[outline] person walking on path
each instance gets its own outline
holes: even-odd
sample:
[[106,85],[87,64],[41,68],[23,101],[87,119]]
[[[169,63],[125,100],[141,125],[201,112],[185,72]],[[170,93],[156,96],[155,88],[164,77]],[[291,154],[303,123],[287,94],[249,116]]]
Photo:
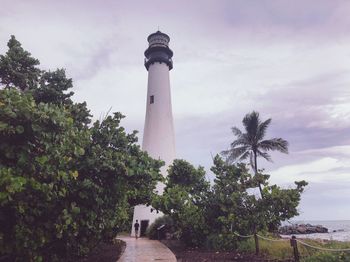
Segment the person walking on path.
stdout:
[[136,222],[134,225],[136,240],[138,237],[138,235],[139,227],[140,226],[137,219]]

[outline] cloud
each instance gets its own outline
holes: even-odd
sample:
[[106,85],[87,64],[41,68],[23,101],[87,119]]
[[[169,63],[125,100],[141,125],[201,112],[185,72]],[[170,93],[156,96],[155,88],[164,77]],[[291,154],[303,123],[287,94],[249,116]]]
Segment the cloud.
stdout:
[[341,219],[346,220],[350,219],[349,215],[350,213],[350,209],[348,204],[350,200],[350,187],[343,183],[327,182],[321,183],[310,183],[303,194],[299,208],[300,212],[300,217],[294,219],[313,220],[328,220]]
[[[305,180],[314,182],[318,182],[328,180],[331,173],[333,173],[332,178],[333,181],[344,181],[344,178],[350,182],[350,165],[347,163],[333,157],[324,157],[311,162],[304,163],[291,165],[282,167],[275,170],[270,173],[272,177],[277,180],[281,183],[282,181],[287,182],[292,182],[298,180]],[[339,166],[343,170],[348,171],[348,174],[344,173],[339,173],[334,174],[334,172]]]
[[344,15],[350,11],[350,5],[348,1],[341,0],[331,1],[324,0],[298,1],[281,1],[257,0],[248,2],[241,0],[236,1],[225,1],[226,5],[222,5],[223,9],[223,16],[227,24],[231,26],[233,31],[239,32],[243,34],[256,34],[260,36],[268,36],[268,38],[274,37],[280,40],[284,39],[310,39],[308,40],[321,39],[324,41],[333,41],[331,37],[343,37],[349,33],[350,20],[348,15]]
[[[299,157],[293,160],[300,158],[302,162],[283,166],[270,172],[272,182],[286,186],[291,186],[293,181],[306,180],[309,184],[303,194],[299,209],[301,214],[298,219],[315,220],[319,220],[346,219],[350,219],[350,209],[348,203],[350,200],[350,163],[349,159],[350,153],[350,146],[333,147],[301,151],[297,153]],[[327,213],[321,212],[327,208]],[[310,157],[315,160],[308,161]],[[319,216],[322,213],[322,217]]]

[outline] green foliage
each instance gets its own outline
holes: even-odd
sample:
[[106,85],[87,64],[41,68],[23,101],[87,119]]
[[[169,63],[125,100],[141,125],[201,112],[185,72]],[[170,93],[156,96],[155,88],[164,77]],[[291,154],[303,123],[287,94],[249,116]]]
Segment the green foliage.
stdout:
[[30,94],[22,94],[14,90],[0,90],[0,119],[2,126],[0,133],[0,158],[1,218],[3,241],[0,247],[1,253],[9,253],[24,258],[39,257],[38,250],[47,248],[54,240],[59,249],[66,245],[68,236],[73,239],[78,233],[78,224],[74,221],[79,215],[79,207],[74,200],[70,198],[70,191],[75,187],[77,170],[72,163],[83,153],[83,149],[89,141],[88,130],[79,130],[73,126],[73,120],[65,111],[54,105],[42,104],[36,104]]
[[205,180],[205,172],[202,167],[196,168],[184,160],[175,160],[173,164],[169,168],[166,180],[166,186],[163,195],[155,198],[152,205],[173,219],[175,229],[180,239],[190,246],[201,246],[209,229],[205,219],[205,217],[209,191],[209,182]]
[[14,36],[12,36],[8,43],[8,47],[9,49],[6,55],[0,55],[0,83],[4,85],[7,88],[17,88],[23,91],[35,87],[39,79],[40,71],[36,66],[39,65],[39,61],[36,59],[31,57],[31,54],[23,49],[19,41],[16,40]]
[[[169,216],[166,216],[166,215],[156,219],[147,229],[146,235],[151,239],[159,239],[164,239],[165,237],[165,233],[174,233],[175,231],[174,227],[174,223],[173,219]],[[158,233],[157,227],[158,228],[163,225],[164,225],[164,228],[163,229],[159,231],[159,236]]]
[[298,181],[294,183],[298,186],[293,189],[282,189],[276,185],[266,186],[264,189],[264,197],[263,202],[265,209],[267,213],[267,225],[269,231],[277,231],[278,227],[281,225],[281,221],[287,220],[295,216],[299,215],[297,208],[300,202],[301,198],[301,194],[308,183],[305,181]]
[[[217,215],[218,219],[212,227],[217,228],[222,232],[237,231],[241,234],[251,234],[255,231],[263,230],[267,229],[271,231],[276,229],[280,226],[281,222],[298,215],[297,207],[300,201],[300,197],[303,190],[307,183],[304,181],[296,182],[297,187],[293,189],[283,189],[275,185],[268,185],[268,175],[260,174],[253,176],[248,173],[248,169],[244,164],[234,165],[229,165],[217,155],[214,160],[214,165],[211,169],[216,176],[215,183],[213,187],[213,197],[210,210]],[[259,198],[252,194],[251,190],[256,187],[259,183],[264,184],[264,198]]]
[[187,162],[183,160],[175,160],[173,164],[169,169],[169,175],[167,178],[167,188],[173,187],[177,185],[183,188],[195,197],[208,190],[209,184],[207,180],[206,182],[205,176],[205,172],[202,166],[197,169]]
[[7,89],[12,88],[31,93],[36,103],[39,104],[40,102],[58,105],[64,105],[65,109],[71,112],[71,116],[74,120],[75,125],[81,127],[90,123],[90,115],[85,102],[81,103],[74,103],[70,98],[74,93],[68,90],[73,87],[73,83],[72,79],[66,77],[65,70],[63,69],[57,69],[54,71],[43,71],[36,67],[40,64],[38,60],[30,56],[32,55],[23,49],[19,41],[16,40],[14,36],[12,36],[8,43],[9,49],[5,55],[0,55],[0,83]]
[[[214,164],[211,170],[215,175],[214,185],[210,188],[209,184],[205,179],[205,173],[201,166],[197,169],[184,160],[175,160],[173,164],[169,169],[169,174],[166,180],[166,186],[163,195],[156,197],[152,205],[173,219],[175,229],[179,238],[189,246],[205,246],[212,249],[221,250],[228,250],[236,247],[237,239],[233,233],[237,232],[243,235],[249,235],[255,232],[276,229],[285,220],[298,215],[297,209],[303,189],[308,184],[304,181],[296,182],[296,188],[283,189],[275,185],[268,185],[268,175],[260,174],[251,175],[245,164],[231,165],[217,155],[214,159]],[[264,199],[252,194],[252,190],[260,184],[264,184]]]
[[213,233],[209,235],[208,235],[206,240],[205,243],[205,247],[210,250],[226,251],[230,251],[237,248],[237,238],[234,234],[230,233]]
[[[87,253],[102,240],[107,241],[113,238],[129,218],[130,206],[137,204],[149,204],[156,184],[161,178],[159,169],[163,163],[150,157],[137,146],[136,131],[128,135],[120,124],[123,115],[117,113],[89,126],[90,116],[85,103],[75,104],[70,99],[71,93],[65,94],[72,85],[71,80],[66,78],[64,70],[58,70],[54,72],[39,72],[33,66],[37,64],[13,37],[9,43],[9,51],[6,56],[1,56],[0,65],[0,80],[7,88],[0,90],[0,255],[11,255],[12,260],[37,261],[70,261]],[[34,74],[26,72],[18,74],[10,70],[20,70],[24,66],[14,69],[11,64],[16,58],[18,63],[27,63],[16,56],[21,53],[22,59],[32,61],[32,67],[26,68]],[[27,77],[26,86],[22,85],[23,79]]]
[[43,102],[44,103],[51,103],[59,105],[62,104],[71,104],[72,102],[69,98],[74,94],[73,92],[65,93],[67,90],[73,87],[72,79],[66,79],[65,69],[58,69],[53,72],[43,72],[40,78],[39,85],[33,89],[33,96],[37,103]]
[[214,217],[216,213],[217,220],[212,220],[213,222],[212,228],[216,228],[217,232],[230,232],[234,230],[238,231],[242,234],[250,234],[256,224],[262,222],[261,213],[256,210],[257,199],[255,197],[248,194],[247,189],[255,187],[257,183],[254,177],[251,176],[244,165],[235,166],[226,164],[218,155],[214,159],[214,165],[211,169],[216,177],[214,183],[212,194],[212,199],[210,202],[210,209]]

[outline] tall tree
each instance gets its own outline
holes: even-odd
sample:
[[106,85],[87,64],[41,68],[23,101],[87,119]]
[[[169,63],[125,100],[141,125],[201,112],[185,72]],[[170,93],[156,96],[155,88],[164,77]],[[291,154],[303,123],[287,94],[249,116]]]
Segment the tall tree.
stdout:
[[166,186],[163,195],[154,197],[153,199],[152,206],[167,215],[173,220],[176,233],[182,241],[188,245],[193,246],[200,246],[208,233],[208,227],[205,218],[207,204],[210,187],[210,183],[205,178],[205,171],[203,167],[196,168],[187,161],[176,159],[168,170],[168,175],[165,182]]
[[65,69],[57,69],[53,71],[40,70],[37,66],[41,64],[38,59],[32,57],[30,53],[22,47],[21,43],[12,35],[7,45],[9,49],[4,55],[0,55],[0,88],[11,89],[16,89],[25,92],[30,92],[37,104],[42,103],[53,104],[59,106],[64,106],[67,111],[71,112],[75,125],[79,127],[87,126],[91,121],[91,116],[86,104],[86,102],[80,103],[74,103],[71,98],[75,92],[70,91],[73,86],[73,81],[71,78],[67,78]]
[[[210,219],[211,223],[209,228],[220,228],[222,233],[224,234],[230,231],[237,231],[243,234],[252,234],[255,230],[259,231],[268,229],[271,232],[275,231],[281,224],[284,221],[298,215],[298,206],[301,199],[301,195],[308,183],[305,181],[298,181],[294,182],[295,186],[285,189],[273,184],[269,184],[269,174],[263,174],[258,178],[248,172],[246,165],[242,163],[235,165],[231,165],[224,161],[218,155],[214,159],[214,164],[211,170],[215,176],[213,188],[213,193],[209,203],[208,211],[213,213],[216,219]],[[260,181],[265,185],[264,192],[264,198],[258,198],[249,192],[252,188],[256,188]]]
[[69,98],[75,93],[71,91],[70,92],[66,92],[73,87],[73,81],[71,78],[67,78],[66,74],[64,69],[57,69],[54,71],[43,71],[40,77],[39,85],[33,90],[33,97],[37,103],[43,102],[44,103],[52,103],[57,105],[66,104],[72,104],[72,100]]
[[[258,173],[257,158],[262,157],[268,161],[272,161],[271,156],[266,152],[271,151],[279,151],[283,153],[288,153],[288,143],[285,139],[279,138],[265,139],[267,129],[271,122],[271,118],[261,122],[258,112],[254,111],[245,116],[242,122],[245,130],[243,133],[239,128],[235,127],[232,128],[232,132],[238,138],[231,143],[231,148],[222,152],[223,155],[225,156],[228,163],[232,163],[238,161],[242,161],[250,159],[250,164],[254,171],[256,176]],[[261,183],[258,184],[261,196],[263,197],[263,191],[262,193]]]
[[0,258],[11,261],[76,261],[78,256],[84,256],[101,241],[111,240],[128,220],[130,207],[139,204],[150,204],[152,195],[157,183],[162,177],[159,170],[163,162],[153,159],[137,145],[137,132],[127,133],[120,124],[123,117],[120,113],[116,113],[90,125],[91,118],[85,102],[76,104],[70,97],[74,93],[69,91],[72,86],[72,79],[67,78],[63,69],[45,72],[40,70],[35,74],[38,61],[30,56],[28,52],[23,50],[19,42],[13,36],[9,42],[9,51],[0,58],[0,88],[0,117]]
[[11,38],[8,43],[8,50],[6,55],[0,55],[0,83],[6,88],[17,88],[23,91],[34,88],[38,83],[41,71],[36,67],[40,64],[38,60],[32,57],[31,58],[31,54],[23,49],[20,42],[16,40],[15,36],[11,36]]

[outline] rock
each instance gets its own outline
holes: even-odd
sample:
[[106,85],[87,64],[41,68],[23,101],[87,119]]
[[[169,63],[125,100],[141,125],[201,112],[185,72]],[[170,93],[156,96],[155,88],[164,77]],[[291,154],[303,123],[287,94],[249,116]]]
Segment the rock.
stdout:
[[320,226],[317,226],[316,228],[316,232],[319,233],[328,233],[328,229],[324,227]]
[[301,225],[297,227],[297,232],[300,234],[306,234],[307,232],[307,228],[308,227],[302,226]]
[[328,233],[328,229],[320,225],[303,224],[297,225],[299,224],[297,224],[293,225],[280,227],[278,232],[281,234],[289,235],[292,234],[303,234],[322,233]]

